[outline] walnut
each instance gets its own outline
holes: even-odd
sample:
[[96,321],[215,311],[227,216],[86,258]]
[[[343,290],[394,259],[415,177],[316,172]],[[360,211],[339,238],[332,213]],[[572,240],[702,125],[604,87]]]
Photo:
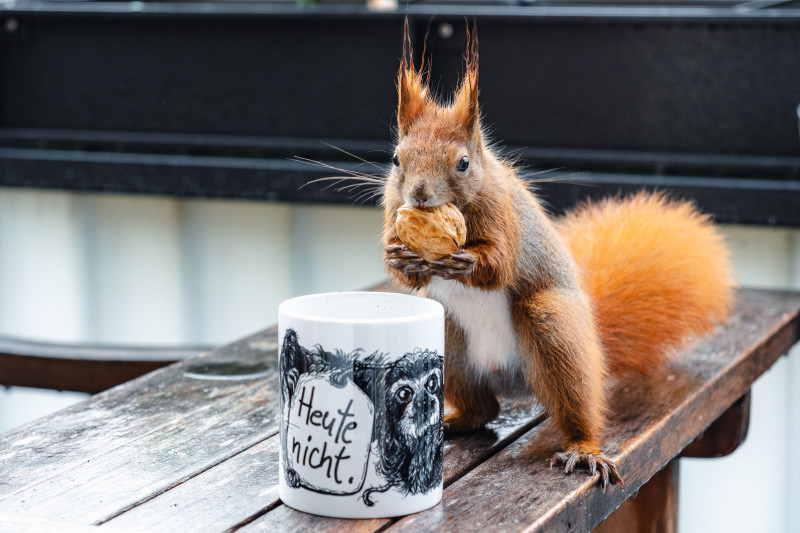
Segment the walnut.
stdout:
[[441,259],[456,252],[466,242],[466,227],[464,218],[458,208],[452,204],[448,203],[434,208],[419,208],[411,206],[402,206],[397,210],[396,229],[398,236],[407,247],[418,254],[427,261],[433,261]]

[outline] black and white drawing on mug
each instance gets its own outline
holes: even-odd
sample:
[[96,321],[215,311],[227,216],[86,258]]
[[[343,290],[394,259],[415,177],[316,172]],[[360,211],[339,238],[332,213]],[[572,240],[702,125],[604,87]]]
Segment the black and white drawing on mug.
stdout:
[[[426,494],[442,482],[443,433],[441,421],[443,416],[443,358],[435,351],[417,349],[392,361],[387,354],[376,353],[363,357],[360,349],[347,353],[341,350],[327,351],[318,344],[309,350],[300,345],[296,331],[288,329],[285,333],[281,350],[281,410],[283,417],[281,432],[285,478],[288,485],[331,495],[353,495],[361,492],[359,498],[366,506],[372,506],[381,493],[394,489],[405,495]],[[383,482],[364,485],[370,463]]]

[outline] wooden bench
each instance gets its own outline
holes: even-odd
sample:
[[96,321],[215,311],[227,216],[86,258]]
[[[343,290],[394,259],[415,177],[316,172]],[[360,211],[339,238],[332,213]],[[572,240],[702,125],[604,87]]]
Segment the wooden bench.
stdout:
[[168,347],[161,348],[130,346],[88,345],[42,342],[5,337],[0,337],[0,385],[8,387],[17,386],[92,393],[100,392],[172,363],[196,357],[210,348]]
[[549,468],[548,459],[559,443],[559,436],[542,414],[529,406],[505,404],[501,417],[485,430],[445,442],[445,494],[441,504],[428,511],[402,518],[355,521],[323,518],[301,513],[284,506],[277,497],[278,451],[277,337],[275,327],[193,359],[158,370],[95,396],[82,403],[0,436],[0,530],[85,531],[105,530],[314,531],[426,531],[430,530],[587,531],[599,524],[638,490],[640,495],[611,516],[604,527],[608,530],[674,531],[676,519],[677,458],[683,453],[708,457],[731,451],[742,439],[747,427],[748,392],[753,382],[800,338],[800,294],[744,290],[739,293],[731,323],[682,350],[671,364],[643,382],[621,382],[612,401],[612,415],[604,438],[606,450],[616,459],[626,482],[625,491],[616,486],[604,492],[586,475],[564,475],[561,469]]

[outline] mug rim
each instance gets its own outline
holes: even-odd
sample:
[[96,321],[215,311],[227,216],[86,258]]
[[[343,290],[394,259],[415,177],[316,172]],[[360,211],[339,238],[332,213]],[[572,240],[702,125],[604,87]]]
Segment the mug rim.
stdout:
[[[279,315],[312,322],[340,324],[389,324],[404,323],[427,320],[444,315],[444,308],[440,303],[434,300],[414,295],[400,293],[373,291],[344,291],[342,292],[329,292],[308,294],[291,298],[282,302],[279,307]],[[318,315],[305,311],[299,311],[293,307],[303,303],[312,302],[316,299],[346,298],[353,297],[375,297],[393,300],[405,300],[421,306],[419,311],[402,316],[372,317],[338,317],[322,314]]]

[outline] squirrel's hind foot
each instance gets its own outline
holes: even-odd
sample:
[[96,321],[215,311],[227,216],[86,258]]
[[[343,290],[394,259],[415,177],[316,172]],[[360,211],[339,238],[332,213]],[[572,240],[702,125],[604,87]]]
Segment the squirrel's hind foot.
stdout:
[[465,416],[459,413],[447,413],[444,418],[444,431],[446,436],[451,436],[465,433],[475,431],[485,426],[487,421],[483,420],[477,420],[477,418]]
[[[487,424],[498,417],[500,410],[500,404],[494,393],[484,386],[459,379],[463,375],[451,371],[449,383],[446,376],[445,391],[450,390],[450,396],[445,395],[445,400],[452,409],[446,411],[443,419],[445,436],[450,436],[473,431],[483,428]],[[469,396],[464,392],[468,391]]]
[[564,469],[567,474],[572,473],[575,468],[587,468],[591,475],[596,475],[599,469],[600,475],[599,483],[600,481],[604,492],[608,484],[618,484],[624,488],[624,483],[615,462],[601,453],[594,454],[590,453],[582,453],[578,451],[573,451],[569,452],[558,452],[551,458],[550,463],[551,468],[557,464],[564,464]]

